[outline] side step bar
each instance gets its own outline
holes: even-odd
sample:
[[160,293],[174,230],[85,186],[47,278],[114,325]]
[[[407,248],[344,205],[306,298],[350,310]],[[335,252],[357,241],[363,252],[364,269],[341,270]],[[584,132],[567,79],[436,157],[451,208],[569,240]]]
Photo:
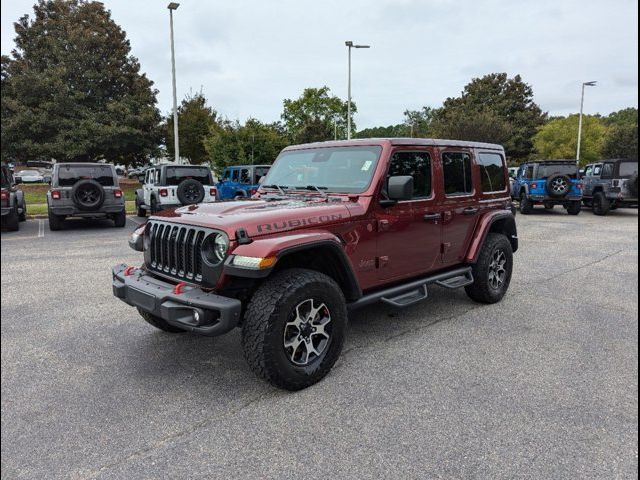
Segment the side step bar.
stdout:
[[411,281],[408,283],[366,294],[356,301],[348,305],[349,310],[353,310],[380,301],[398,308],[406,307],[419,302],[428,298],[427,286],[434,283],[440,286],[451,289],[457,289],[472,284],[474,280],[471,269],[471,267],[464,267]]

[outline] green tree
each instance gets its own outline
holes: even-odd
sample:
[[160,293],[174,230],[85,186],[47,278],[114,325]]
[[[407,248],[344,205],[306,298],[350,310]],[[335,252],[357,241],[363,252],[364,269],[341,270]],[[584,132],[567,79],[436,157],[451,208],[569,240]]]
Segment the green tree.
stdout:
[[10,56],[2,58],[2,147],[3,157],[23,160],[36,158],[83,161],[100,159],[128,163],[142,159],[155,151],[158,145],[160,116],[156,106],[156,92],[152,87],[153,83],[141,72],[138,60],[130,54],[131,49],[125,33],[111,18],[110,13],[101,2],[80,0],[39,0],[34,7],[34,18],[24,15],[15,23],[16,47]]
[[511,125],[489,109],[475,112],[471,114],[462,107],[449,107],[448,109],[444,109],[437,114],[437,119],[433,122],[432,131],[435,137],[442,138],[493,143],[506,145],[512,137],[513,133]]
[[[460,97],[446,99],[442,108],[436,112],[434,122],[434,133],[438,136],[448,135],[452,132],[460,131],[460,125],[471,124],[464,131],[477,140],[488,141],[501,137],[508,131],[508,136],[503,141],[507,155],[514,158],[522,159],[530,155],[533,147],[532,139],[539,127],[544,123],[546,115],[533,100],[533,90],[528,84],[524,83],[519,74],[510,79],[506,73],[493,73],[480,78],[476,78],[466,85]],[[488,120],[499,121],[500,125],[492,128],[484,123]],[[469,118],[477,115],[481,117],[475,120]],[[486,133],[490,133],[491,137],[481,137]],[[476,131],[471,130],[472,125]]]
[[[180,156],[188,158],[192,164],[199,164],[209,159],[203,142],[205,138],[209,133],[211,127],[216,123],[217,113],[213,108],[207,105],[206,99],[202,93],[198,93],[195,95],[190,95],[185,98],[178,109],[179,142]],[[174,135],[173,114],[168,114],[166,122],[166,143],[167,153],[169,157],[174,157]]]
[[238,121],[225,120],[212,125],[203,143],[207,152],[208,162],[219,175],[225,167],[232,165],[253,164],[270,164],[274,161],[278,154],[288,143],[283,127],[279,123],[265,124],[251,118],[243,125]]
[[405,110],[404,115],[405,119],[404,123],[406,126],[409,133],[405,136],[419,137],[426,138],[432,135],[432,124],[437,112],[437,110],[427,106],[423,106],[421,110]]
[[[562,118],[557,118],[546,123],[533,138],[537,158],[544,159],[569,159],[576,158],[579,115],[575,114]],[[607,130],[602,119],[596,116],[584,115],[583,119],[580,160],[582,165],[601,159]]]
[[403,123],[401,124],[391,125],[384,127],[375,127],[367,128],[357,132],[354,136],[354,138],[383,138],[406,137],[410,136],[410,127]]
[[[347,138],[347,103],[336,96],[331,95],[328,87],[324,86],[320,88],[306,88],[300,97],[294,100],[288,99],[283,100],[283,112],[281,116],[287,135],[292,143],[303,143],[329,140],[334,138],[334,121],[337,132],[337,138]],[[351,108],[352,118],[352,135],[356,128],[353,119],[353,114],[357,112],[356,105],[352,102]]]
[[627,108],[611,114],[603,119],[604,123],[609,126],[602,152],[605,158],[625,158],[638,159],[638,108]]

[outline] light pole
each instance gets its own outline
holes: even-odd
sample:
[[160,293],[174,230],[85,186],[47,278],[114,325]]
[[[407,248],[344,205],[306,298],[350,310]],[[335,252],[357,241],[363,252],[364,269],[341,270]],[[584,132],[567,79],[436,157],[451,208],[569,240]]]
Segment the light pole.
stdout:
[[347,139],[351,139],[351,48],[370,48],[370,45],[354,45],[353,41],[346,41],[345,44],[348,48],[348,106],[347,129]]
[[178,116],[177,105],[176,80],[175,65],[174,37],[173,22],[173,11],[179,7],[179,3],[172,2],[168,4],[168,8],[170,11],[170,28],[171,50],[172,74],[173,104],[173,116],[174,138],[174,144],[175,162],[180,164],[179,143]]
[[584,98],[585,86],[595,86],[598,81],[591,81],[582,83],[581,100],[580,107],[579,122],[578,131],[577,148],[576,159],[576,163],[578,166],[580,161],[581,139],[582,123]]

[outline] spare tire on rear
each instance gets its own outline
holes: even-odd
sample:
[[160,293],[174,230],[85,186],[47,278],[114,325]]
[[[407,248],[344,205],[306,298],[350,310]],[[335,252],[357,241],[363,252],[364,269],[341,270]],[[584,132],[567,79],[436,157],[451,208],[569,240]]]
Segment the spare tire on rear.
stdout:
[[89,179],[77,181],[73,187],[71,194],[72,201],[80,210],[91,211],[99,209],[105,201],[105,193],[103,187],[97,181]]
[[571,178],[566,175],[557,174],[550,177],[547,181],[546,187],[549,195],[557,198],[566,196],[570,192],[572,184]]
[[178,185],[176,194],[177,194],[178,199],[182,205],[190,205],[199,203],[203,201],[205,193],[202,183],[194,179],[185,179]]

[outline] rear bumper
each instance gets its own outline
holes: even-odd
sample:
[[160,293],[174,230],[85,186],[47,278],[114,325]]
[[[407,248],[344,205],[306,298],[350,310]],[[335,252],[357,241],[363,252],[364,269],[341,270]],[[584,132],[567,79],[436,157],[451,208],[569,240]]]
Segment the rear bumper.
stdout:
[[112,268],[112,278],[113,295],[130,305],[137,307],[163,319],[172,325],[182,329],[209,336],[221,335],[231,330],[239,324],[241,313],[241,304],[239,300],[206,292],[199,288],[192,288],[186,287],[182,293],[174,293],[175,284],[165,281],[153,276],[141,269],[135,269],[129,275],[125,275],[126,265],[120,264]]
[[547,202],[551,203],[552,202],[558,204],[565,204],[569,202],[574,202],[582,200],[582,195],[568,195],[564,197],[553,197],[546,195],[534,195],[529,196],[530,200],[537,202]]
[[125,204],[116,204],[114,205],[103,205],[98,209],[93,211],[81,210],[74,206],[49,206],[49,210],[56,215],[74,216],[81,217],[93,217],[91,218],[106,216],[123,212],[125,209]]

